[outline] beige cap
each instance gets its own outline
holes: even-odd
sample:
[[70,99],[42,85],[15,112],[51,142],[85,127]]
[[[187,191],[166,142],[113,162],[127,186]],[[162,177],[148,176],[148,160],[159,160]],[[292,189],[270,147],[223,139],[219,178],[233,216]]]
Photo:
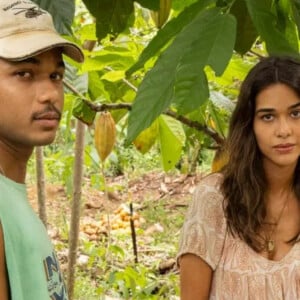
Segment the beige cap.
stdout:
[[53,48],[60,47],[63,49],[63,53],[78,62],[82,62],[84,60],[84,56],[80,48],[75,44],[62,38],[57,32],[54,27],[51,15],[46,11],[41,9],[38,5],[31,1],[27,0],[18,1],[16,0],[0,0],[0,57],[8,60],[19,61],[38,54]]

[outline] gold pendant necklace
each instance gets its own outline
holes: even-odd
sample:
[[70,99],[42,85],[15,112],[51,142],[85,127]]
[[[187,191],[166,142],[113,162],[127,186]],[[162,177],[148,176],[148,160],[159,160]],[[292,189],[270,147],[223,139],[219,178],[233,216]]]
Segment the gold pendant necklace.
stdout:
[[267,239],[266,244],[266,249],[268,253],[273,253],[273,252],[275,249],[275,241],[272,239]]
[[273,228],[268,236],[265,237],[265,249],[269,256],[271,256],[273,253],[275,249],[276,243],[275,245],[275,240],[273,236],[281,219],[281,218],[286,207],[289,199],[289,197],[288,196],[281,210],[276,222],[274,223],[269,223],[269,225],[273,225]]

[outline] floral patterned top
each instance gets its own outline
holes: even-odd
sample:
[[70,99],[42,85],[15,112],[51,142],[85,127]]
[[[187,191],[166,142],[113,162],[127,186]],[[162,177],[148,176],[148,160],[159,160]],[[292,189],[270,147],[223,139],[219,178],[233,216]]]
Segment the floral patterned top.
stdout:
[[257,253],[244,242],[241,239],[233,237],[226,229],[226,222],[222,206],[223,196],[220,190],[220,182],[223,176],[219,174],[213,174],[202,179],[194,194],[194,198],[189,207],[185,222],[182,228],[179,249],[177,260],[180,268],[180,261],[178,258],[185,253],[192,253],[202,258],[214,270],[210,295],[210,300],[239,300],[243,299],[260,300],[277,300],[281,299],[290,300],[300,299],[300,243],[296,243],[284,257],[278,261],[269,260]]

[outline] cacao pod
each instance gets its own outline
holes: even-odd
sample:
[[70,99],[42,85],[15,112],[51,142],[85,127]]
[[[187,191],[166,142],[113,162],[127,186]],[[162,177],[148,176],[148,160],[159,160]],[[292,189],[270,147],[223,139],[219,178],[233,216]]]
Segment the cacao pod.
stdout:
[[107,157],[111,152],[115,144],[116,138],[116,128],[114,120],[110,112],[104,111],[106,112],[101,112],[96,120],[95,127],[95,134],[94,136],[95,146],[99,156],[102,162],[104,162]]
[[158,123],[159,122],[155,121],[151,124],[151,126],[141,132],[133,142],[137,150],[143,154],[144,154],[149,151],[155,142],[157,138],[159,129],[158,127]]
[[157,11],[151,11],[151,16],[156,26],[156,27],[160,29],[165,23],[168,19],[171,9],[172,0],[160,0],[160,9]]
[[227,164],[228,160],[228,154],[226,150],[224,150],[224,148],[220,147],[216,152],[212,162],[211,169],[212,172],[217,172],[221,171],[222,168]]

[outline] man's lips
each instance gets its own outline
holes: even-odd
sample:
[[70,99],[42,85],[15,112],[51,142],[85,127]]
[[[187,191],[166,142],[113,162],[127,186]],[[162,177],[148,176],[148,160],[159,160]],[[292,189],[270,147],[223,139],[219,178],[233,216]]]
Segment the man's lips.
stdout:
[[54,111],[49,111],[47,112],[41,113],[34,115],[33,119],[36,120],[60,120],[61,115]]

